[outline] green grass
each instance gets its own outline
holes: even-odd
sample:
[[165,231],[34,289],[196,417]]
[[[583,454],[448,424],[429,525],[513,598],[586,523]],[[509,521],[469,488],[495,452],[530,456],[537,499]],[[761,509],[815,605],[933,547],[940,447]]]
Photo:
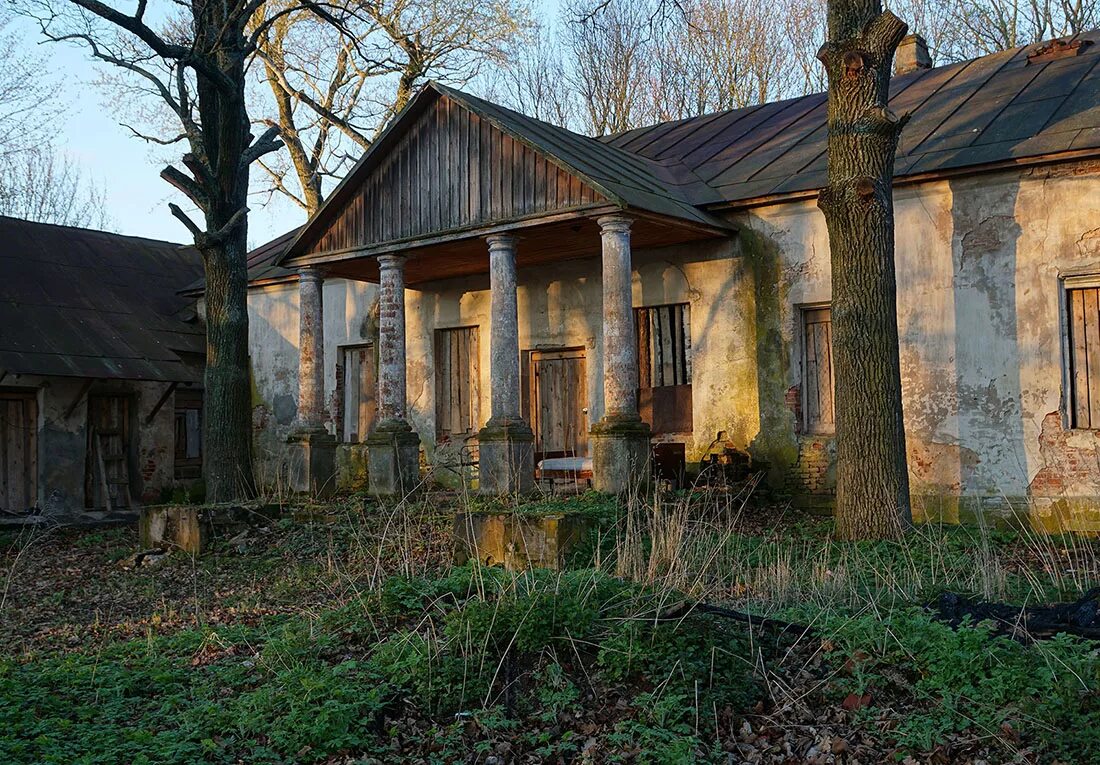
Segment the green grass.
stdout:
[[[1075,596],[1097,577],[1097,548],[1092,541],[924,526],[903,543],[833,543],[827,521],[775,520],[783,508],[754,508],[711,493],[625,508],[592,494],[537,502],[523,512],[582,512],[597,520],[593,536],[571,571],[518,573],[474,567],[451,568],[450,513],[471,508],[459,499],[437,495],[399,510],[348,503],[334,510],[343,520],[329,525],[281,521],[255,535],[244,552],[224,546],[197,560],[175,555],[159,569],[124,571],[113,562],[135,548],[132,530],[10,536],[0,548],[7,581],[0,623],[7,651],[0,658],[0,763],[141,763],[484,762],[487,757],[570,762],[726,762],[729,752],[806,747],[804,732],[812,728],[825,748],[841,740],[868,763],[938,752],[942,758],[1079,762],[1100,761],[1100,738],[1082,733],[1100,727],[1100,659],[1096,645],[1064,637],[1029,645],[993,636],[982,624],[949,629],[919,607],[944,589],[1006,601],[1031,603]],[[812,625],[813,634],[784,636],[712,615],[660,618],[695,598]],[[852,696],[868,700],[859,710],[844,710],[841,704]]]

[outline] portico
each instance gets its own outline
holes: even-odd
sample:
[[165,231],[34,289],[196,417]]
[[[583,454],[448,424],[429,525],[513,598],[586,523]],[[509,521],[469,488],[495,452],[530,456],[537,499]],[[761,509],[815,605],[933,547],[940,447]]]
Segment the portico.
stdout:
[[[730,236],[729,228],[667,190],[653,176],[654,169],[636,162],[626,183],[599,178],[599,163],[586,155],[588,140],[435,85],[427,87],[376,143],[287,250],[282,266],[378,284],[377,359],[377,419],[366,441],[371,492],[384,496],[405,495],[421,484],[421,445],[444,439],[466,454],[477,454],[479,492],[494,495],[525,493],[533,490],[536,458],[557,452],[537,442],[530,418],[539,412],[541,388],[530,383],[532,350],[521,349],[518,298],[525,271],[574,260],[598,259],[602,294],[602,325],[593,328],[592,354],[579,368],[602,389],[602,407],[584,410],[578,421],[592,454],[572,452],[577,459],[591,458],[594,486],[618,494],[648,480],[650,430],[638,411],[639,368],[632,296],[632,248],[661,246]],[[410,396],[424,409],[425,388],[410,389],[407,365],[430,365],[441,375],[441,359],[424,358],[422,343],[415,354],[407,341],[407,306],[416,306],[418,326],[431,321],[422,308],[438,290],[463,279],[486,280],[489,300],[488,322],[461,329],[464,344],[450,344],[452,374],[469,375],[474,383],[447,387],[439,379],[426,392],[451,397],[447,429],[436,419],[435,435],[409,422]],[[311,326],[299,346],[301,372],[306,375],[323,337],[315,336],[323,322]],[[483,375],[474,356],[487,337],[488,371]],[[317,280],[300,280],[302,306],[310,302]],[[482,376],[489,391],[487,408],[475,406]],[[434,333],[453,331],[436,323]]]

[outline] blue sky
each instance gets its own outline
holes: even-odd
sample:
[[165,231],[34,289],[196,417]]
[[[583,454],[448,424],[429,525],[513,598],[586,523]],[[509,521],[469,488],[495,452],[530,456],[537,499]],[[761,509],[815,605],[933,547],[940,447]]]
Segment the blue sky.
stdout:
[[[81,46],[69,44],[43,43],[35,24],[22,19],[13,19],[13,26],[23,32],[23,45],[44,55],[53,75],[60,83],[65,112],[57,127],[56,148],[67,153],[81,168],[83,175],[104,190],[112,228],[121,233],[179,242],[190,242],[189,234],[167,209],[168,201],[175,201],[188,209],[183,198],[158,177],[163,161],[156,159],[150,146],[135,137],[119,124],[123,112],[110,104],[111,95],[96,83],[98,76],[109,68],[92,60]],[[249,246],[256,246],[304,222],[304,213],[295,205],[278,197],[267,203],[267,197],[256,196],[250,201]],[[558,0],[536,0],[535,6],[544,18],[556,15]],[[253,175],[263,171],[253,166]],[[163,149],[157,148],[158,154],[163,158]]]

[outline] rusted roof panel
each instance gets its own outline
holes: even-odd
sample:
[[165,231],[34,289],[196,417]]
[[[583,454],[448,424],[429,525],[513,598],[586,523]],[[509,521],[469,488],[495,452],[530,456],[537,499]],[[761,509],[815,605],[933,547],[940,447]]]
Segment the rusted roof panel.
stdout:
[[0,217],[0,274],[0,371],[7,373],[186,382],[201,380],[204,334],[190,307],[192,301],[179,295],[178,290],[202,273],[200,256],[194,249],[166,242]]

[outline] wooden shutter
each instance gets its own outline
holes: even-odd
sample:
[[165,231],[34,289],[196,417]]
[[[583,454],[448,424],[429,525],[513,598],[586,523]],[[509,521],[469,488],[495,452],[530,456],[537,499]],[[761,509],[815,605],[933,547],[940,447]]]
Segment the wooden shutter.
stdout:
[[465,437],[475,432],[479,427],[480,370],[477,327],[436,330],[435,339],[436,407],[437,438],[446,440],[452,437]]
[[690,304],[683,303],[635,309],[636,336],[638,343],[639,375],[638,403],[640,417],[649,424],[655,435],[670,433],[690,433],[693,429],[691,375]]
[[373,345],[366,345],[343,348],[343,440],[347,443],[359,443],[368,436],[374,425],[377,412],[377,385],[376,364]]
[[1091,429],[1100,428],[1100,287],[1068,289],[1071,406],[1072,426],[1076,428]]
[[832,432],[835,426],[833,398],[834,382],[831,348],[831,308],[823,307],[803,310],[804,332],[804,415],[806,430],[815,433]]

